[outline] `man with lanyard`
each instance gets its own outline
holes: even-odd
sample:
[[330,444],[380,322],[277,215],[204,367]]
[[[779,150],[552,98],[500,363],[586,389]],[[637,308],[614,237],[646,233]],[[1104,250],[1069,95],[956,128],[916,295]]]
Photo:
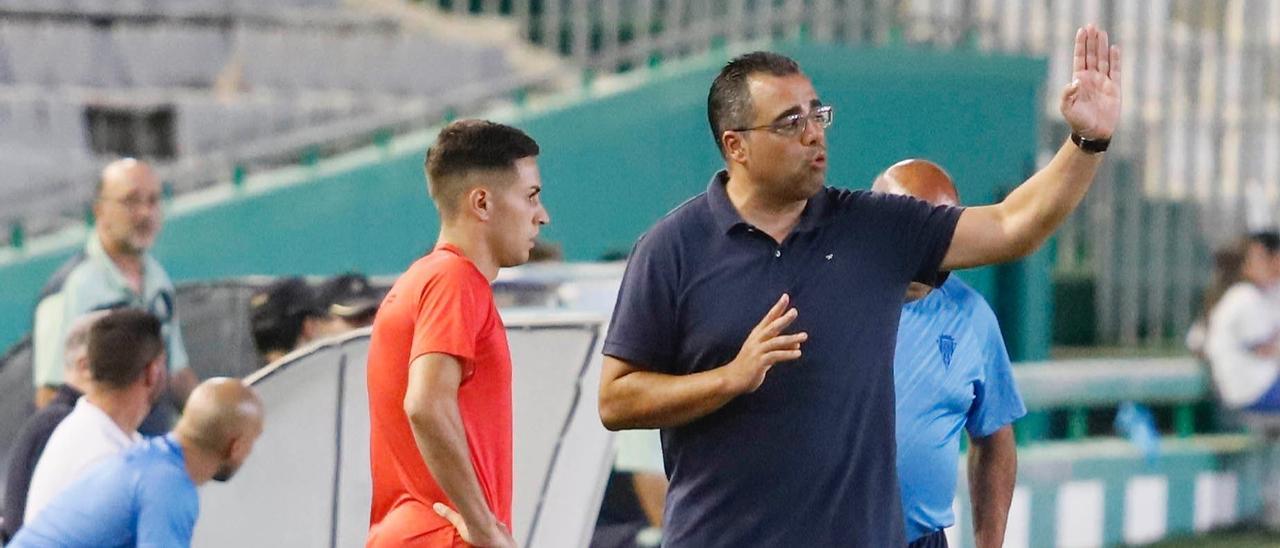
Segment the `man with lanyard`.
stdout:
[[706,190],[661,219],[637,243],[629,261],[605,344],[599,401],[602,424],[611,429],[660,428],[670,486],[665,507],[664,547],[797,546],[885,547],[906,545],[895,468],[892,357],[903,293],[911,281],[937,284],[937,272],[1009,261],[1029,254],[1044,242],[1085,196],[1120,117],[1119,50],[1109,46],[1107,35],[1090,26],[1077,32],[1072,79],[1062,94],[1060,108],[1072,132],[1049,163],[996,205],[963,209],[929,205],[910,198],[826,187],[826,131],[834,115],[793,60],[761,51],[731,60],[712,83],[707,114],[727,169],[714,174]]
[[[162,228],[161,183],[149,164],[133,159],[123,159],[111,163],[103,169],[95,194],[93,210],[97,222],[83,250],[65,262],[46,284],[36,305],[33,330],[35,402],[39,408],[49,403],[63,381],[62,350],[71,321],[90,311],[126,307],[147,310],[161,321],[170,374],[169,383],[175,403],[181,405],[198,380],[189,366],[176,312],[174,287],[163,267],[148,253]],[[172,421],[172,411],[162,404],[157,406],[138,430],[144,435],[158,435],[167,431]]]
[[[1016,478],[1016,446],[1011,423],[1027,413],[1012,378],[1012,368],[994,312],[980,294],[952,275],[937,289],[915,282],[910,284],[899,325],[894,360],[898,473],[909,548],[946,548],[944,529],[956,523],[952,510],[962,427],[969,433],[968,474],[977,548],[997,548],[1003,545],[1004,532]],[[891,167],[874,182],[873,191],[916,197],[934,205],[960,206],[953,180],[938,165],[922,160],[906,160]]]

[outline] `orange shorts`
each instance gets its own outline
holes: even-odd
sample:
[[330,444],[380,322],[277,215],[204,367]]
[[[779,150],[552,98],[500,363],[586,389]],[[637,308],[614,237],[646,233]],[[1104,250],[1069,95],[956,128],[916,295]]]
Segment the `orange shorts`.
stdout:
[[462,540],[455,528],[426,505],[418,501],[410,499],[401,499],[379,523],[371,527],[366,543],[366,548],[465,548],[470,546]]

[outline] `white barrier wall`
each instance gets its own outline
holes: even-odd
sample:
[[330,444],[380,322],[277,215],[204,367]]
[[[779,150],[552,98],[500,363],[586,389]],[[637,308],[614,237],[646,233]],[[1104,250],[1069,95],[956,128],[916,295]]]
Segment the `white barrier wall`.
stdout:
[[[249,379],[262,396],[267,406],[267,426],[253,453],[236,477],[226,484],[210,483],[201,489],[201,512],[194,545],[200,547],[362,546],[367,531],[370,500],[368,411],[365,370],[368,341],[368,330],[302,350]],[[521,547],[570,548],[588,545],[612,459],[612,435],[600,425],[595,396],[599,375],[603,322],[598,316],[548,311],[503,311],[513,358],[514,440],[514,532]]]

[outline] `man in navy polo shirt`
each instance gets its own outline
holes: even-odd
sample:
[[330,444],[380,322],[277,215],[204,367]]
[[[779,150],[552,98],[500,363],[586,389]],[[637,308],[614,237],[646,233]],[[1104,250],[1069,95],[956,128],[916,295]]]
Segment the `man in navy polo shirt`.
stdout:
[[[897,462],[909,548],[946,548],[944,529],[955,524],[952,508],[955,492],[961,431],[968,431],[972,445],[967,456],[975,538],[978,548],[1001,547],[1016,478],[1016,447],[1011,424],[1027,412],[1013,381],[1011,363],[994,313],[981,295],[954,276],[937,288],[915,282],[910,285],[899,326],[894,362],[896,408]],[[932,204],[959,205],[958,194],[951,179],[941,167],[923,160],[907,160],[893,165],[874,181],[873,191],[912,196]]]
[[627,268],[607,339],[599,399],[602,422],[610,429],[661,428],[669,489],[665,513],[664,545],[674,547],[809,546],[888,547],[905,545],[895,464],[892,359],[902,298],[911,280],[935,284],[938,272],[1011,260],[1026,255],[1040,245],[1084,197],[1119,118],[1119,51],[1107,46],[1107,35],[1090,26],[1077,32],[1073,79],[1063,92],[1061,110],[1074,133],[1047,166],[996,205],[964,209],[932,206],[912,198],[825,188],[826,130],[833,116],[794,61],[772,53],[751,53],[730,61],[711,86],[707,114],[727,168],[713,176],[707,190],[664,217],[637,242]]

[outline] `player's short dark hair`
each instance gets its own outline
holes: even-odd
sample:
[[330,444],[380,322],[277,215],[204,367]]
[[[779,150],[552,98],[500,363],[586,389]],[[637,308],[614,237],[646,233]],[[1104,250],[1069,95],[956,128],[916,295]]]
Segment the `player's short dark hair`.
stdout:
[[424,165],[428,181],[428,191],[443,216],[451,216],[458,200],[466,190],[466,176],[476,171],[498,171],[513,170],[516,161],[524,158],[537,156],[540,152],[538,144],[520,129],[484,120],[470,119],[454,121],[441,130],[434,145],[428,149]]
[[763,73],[775,76],[786,76],[800,73],[801,70],[797,62],[783,55],[764,51],[757,51],[738,56],[725,65],[713,82],[709,92],[707,112],[711,131],[717,146],[723,156],[725,152],[721,136],[725,130],[748,126],[755,116],[748,86],[748,78],[753,75]]
[[88,348],[89,369],[93,381],[111,388],[122,389],[130,386],[143,376],[147,366],[159,356],[164,348],[161,332],[161,323],[155,316],[143,310],[131,308],[126,308],[113,311],[94,322],[89,331]]

